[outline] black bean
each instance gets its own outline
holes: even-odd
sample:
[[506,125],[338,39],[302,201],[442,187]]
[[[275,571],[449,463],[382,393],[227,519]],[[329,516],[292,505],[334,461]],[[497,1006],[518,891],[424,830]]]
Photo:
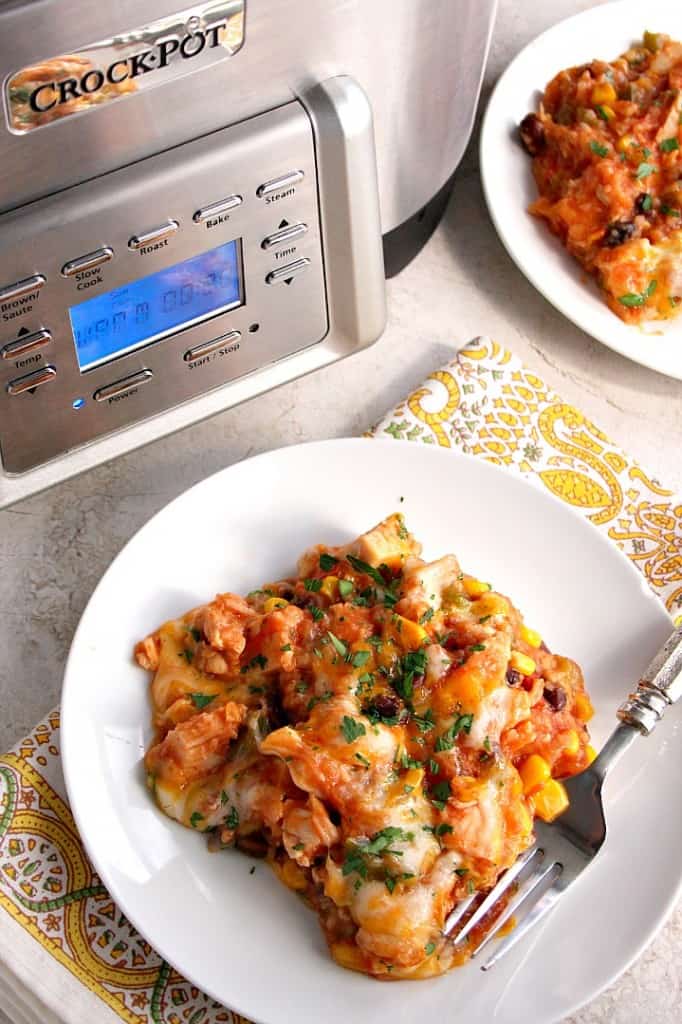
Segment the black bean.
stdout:
[[397,696],[386,693],[377,695],[371,702],[371,707],[381,718],[391,718],[398,715],[400,711],[400,702]]
[[546,139],[544,127],[539,117],[535,113],[530,113],[524,117],[519,126],[519,132],[522,144],[527,152],[532,156],[536,156],[546,147]]
[[635,225],[631,222],[614,222],[608,226],[607,230],[602,240],[603,245],[607,247],[616,247],[622,244],[631,238],[635,231]]
[[511,686],[517,686],[522,681],[523,677],[521,673],[515,669],[509,668],[506,673],[506,677],[507,683]]
[[565,706],[567,702],[567,697],[565,689],[560,684],[552,687],[546,686],[543,691],[543,697],[555,713],[561,711]]
[[648,193],[642,192],[637,197],[635,201],[634,208],[637,214],[644,214],[651,211],[652,201]]

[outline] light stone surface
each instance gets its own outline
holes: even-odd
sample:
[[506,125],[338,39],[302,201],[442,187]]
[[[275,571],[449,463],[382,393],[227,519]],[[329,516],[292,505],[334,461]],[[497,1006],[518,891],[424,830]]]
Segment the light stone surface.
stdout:
[[[62,671],[73,631],[95,584],[123,544],[166,502],[208,474],[257,452],[302,441],[360,434],[472,336],[485,332],[511,348],[569,401],[579,407],[662,483],[682,489],[678,441],[682,431],[682,385],[630,362],[595,342],[562,317],[529,285],[505,253],[488,218],[481,193],[475,136],[457,175],[454,193],[443,223],[419,258],[388,285],[390,321],[383,338],[367,351],[103,467],[0,514],[0,641],[4,654],[0,667],[0,749],[6,749],[58,702]],[[611,989],[570,1019],[570,1024],[670,1024],[680,1021],[682,998],[682,912],[680,908],[644,955]],[[501,71],[526,42],[559,19],[594,5],[593,0],[554,0],[550,3],[502,0],[483,92],[484,102]],[[0,1008],[0,1024],[8,1023]]]

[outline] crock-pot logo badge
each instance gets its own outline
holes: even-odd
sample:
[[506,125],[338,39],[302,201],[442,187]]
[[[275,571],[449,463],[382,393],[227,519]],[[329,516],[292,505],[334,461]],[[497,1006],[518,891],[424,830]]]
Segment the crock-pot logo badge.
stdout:
[[[118,39],[104,41],[21,70],[10,78],[6,85],[6,110],[10,131],[23,134],[74,114],[97,108],[109,102],[164,82],[233,55],[243,45],[245,0],[220,0],[180,12],[172,17],[135,30]],[[106,66],[100,61],[103,50],[117,54]]]

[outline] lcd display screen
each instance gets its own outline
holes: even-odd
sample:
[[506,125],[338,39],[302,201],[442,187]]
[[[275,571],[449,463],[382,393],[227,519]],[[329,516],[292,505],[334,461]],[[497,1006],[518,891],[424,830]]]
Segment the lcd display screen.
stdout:
[[240,240],[233,240],[216,248],[73,306],[69,310],[79,367],[83,371],[242,304],[243,300]]

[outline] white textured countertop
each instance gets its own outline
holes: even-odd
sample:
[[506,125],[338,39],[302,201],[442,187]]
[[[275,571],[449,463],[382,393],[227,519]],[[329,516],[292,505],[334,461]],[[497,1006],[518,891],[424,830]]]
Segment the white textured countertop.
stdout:
[[[480,188],[475,138],[458,172],[454,193],[443,223],[418,259],[388,285],[390,323],[378,344],[355,357],[132,454],[0,514],[0,644],[4,653],[0,667],[0,750],[6,749],[58,701],[63,665],[76,623],[98,579],[121,547],[142,524],[166,502],[209,473],[262,450],[306,440],[360,434],[436,366],[452,357],[454,347],[483,332],[508,345],[569,401],[575,404],[664,484],[682,489],[679,439],[682,433],[682,384],[632,364],[586,336],[551,307],[524,279],[500,245],[486,212]],[[678,911],[642,958],[616,985],[571,1020],[571,1024],[672,1024],[679,1021],[682,1002],[682,908]],[[545,4],[526,0],[501,0],[482,101],[502,70],[527,41],[561,18],[594,5],[593,0],[554,0]],[[0,1024],[7,1021],[0,1008]]]

